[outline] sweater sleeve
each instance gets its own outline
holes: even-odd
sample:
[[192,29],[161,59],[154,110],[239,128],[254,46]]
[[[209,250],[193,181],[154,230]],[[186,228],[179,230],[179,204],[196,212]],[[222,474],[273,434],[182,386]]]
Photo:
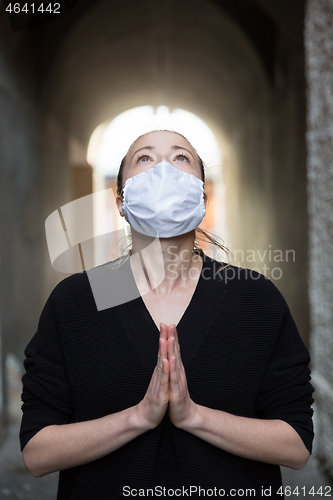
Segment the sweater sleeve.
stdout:
[[37,331],[27,345],[24,352],[26,357],[23,363],[26,371],[21,380],[23,385],[21,399],[23,403],[21,409],[23,413],[21,423],[19,437],[22,451],[27,442],[43,427],[54,424],[65,424],[70,422],[74,414],[74,408],[62,356],[57,327],[54,300],[53,302],[52,292],[42,311],[39,321]]
[[298,330],[288,308],[282,322],[280,334],[276,343],[272,357],[261,384],[257,400],[256,409],[257,417],[265,419],[280,419],[292,426],[300,436],[308,450],[312,454],[312,444],[314,435],[312,417],[313,413],[312,404],[315,400],[311,397],[314,390],[311,384],[310,370],[308,366],[310,359],[309,353],[299,334]]

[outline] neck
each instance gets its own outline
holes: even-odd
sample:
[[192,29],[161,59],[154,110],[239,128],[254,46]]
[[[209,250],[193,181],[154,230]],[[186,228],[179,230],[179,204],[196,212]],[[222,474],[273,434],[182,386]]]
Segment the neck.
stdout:
[[196,284],[199,278],[202,267],[202,257],[194,252],[194,244],[195,230],[191,231],[185,234],[169,238],[155,238],[148,237],[137,232],[132,227],[132,248],[131,265],[136,282],[140,291],[142,290],[146,293],[151,292],[159,296],[166,296],[176,288],[188,288]]

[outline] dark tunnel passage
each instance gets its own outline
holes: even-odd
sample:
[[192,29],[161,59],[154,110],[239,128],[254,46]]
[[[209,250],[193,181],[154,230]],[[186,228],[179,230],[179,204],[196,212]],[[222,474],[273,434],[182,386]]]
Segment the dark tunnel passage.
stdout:
[[[225,244],[237,253],[237,266],[263,268],[286,298],[304,342],[309,344],[307,172],[306,167],[306,112],[304,36],[305,1],[299,0],[291,2],[277,0],[240,0],[236,3],[232,0],[137,1],[83,0],[58,19],[13,34],[2,3],[0,7],[0,113],[1,209],[4,214],[1,229],[1,264],[2,414],[2,439],[5,434],[9,394],[4,382],[6,353],[13,353],[22,362],[24,346],[35,330],[37,317],[52,287],[64,277],[52,269],[45,239],[45,220],[54,211],[77,197],[80,189],[76,175],[79,169],[87,174],[85,195],[93,190],[91,168],[85,161],[89,140],[96,127],[129,109],[140,106],[167,106],[170,110],[181,108],[197,115],[211,128],[224,155],[225,211],[228,239]],[[83,153],[79,159],[73,157],[70,146],[74,141]],[[254,249],[258,259],[249,261],[245,258]],[[280,258],[274,260],[270,249],[278,250]],[[282,273],[269,274],[277,266]]]

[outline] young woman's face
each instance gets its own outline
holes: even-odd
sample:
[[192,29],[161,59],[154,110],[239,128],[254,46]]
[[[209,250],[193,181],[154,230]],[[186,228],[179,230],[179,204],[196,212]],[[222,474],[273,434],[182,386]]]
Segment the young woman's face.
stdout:
[[162,131],[159,131],[146,134],[138,139],[132,146],[128,152],[123,172],[123,186],[127,179],[151,168],[156,164],[162,161],[167,161],[180,170],[195,175],[197,178],[202,179],[201,170],[196,153],[186,139],[176,133]]

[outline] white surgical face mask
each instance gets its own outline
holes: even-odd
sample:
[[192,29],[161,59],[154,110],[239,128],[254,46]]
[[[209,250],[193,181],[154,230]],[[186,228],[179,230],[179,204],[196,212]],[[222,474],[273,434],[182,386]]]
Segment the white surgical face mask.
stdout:
[[123,211],[126,221],[137,231],[148,236],[171,237],[186,233],[196,228],[202,220],[205,214],[205,207],[203,195],[204,189],[204,182],[192,174],[181,171],[168,162],[162,161],[151,168],[126,180],[123,190]]

